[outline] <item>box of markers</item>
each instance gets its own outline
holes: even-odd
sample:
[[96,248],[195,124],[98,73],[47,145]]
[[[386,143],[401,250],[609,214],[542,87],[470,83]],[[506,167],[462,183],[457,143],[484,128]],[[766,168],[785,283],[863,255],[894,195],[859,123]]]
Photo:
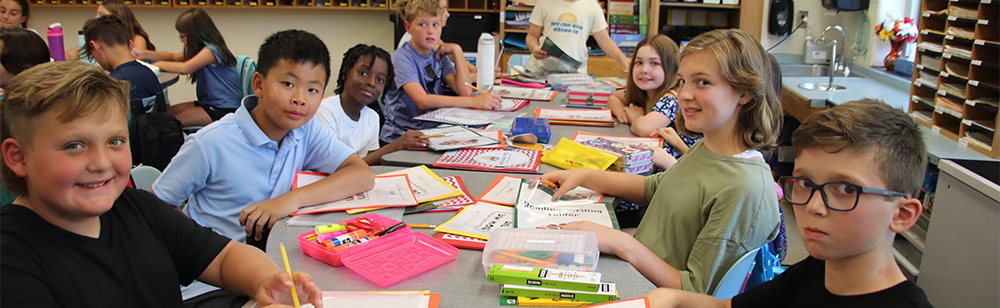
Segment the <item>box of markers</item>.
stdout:
[[544,298],[572,300],[584,301],[598,303],[613,301],[617,299],[617,291],[614,283],[606,282],[601,282],[596,292],[559,289],[503,284],[500,285],[502,295],[509,296],[518,296]]
[[301,251],[305,254],[335,267],[345,266],[382,287],[388,286],[455,259],[459,252],[457,248],[425,234],[412,231],[408,225],[375,213],[370,213],[333,224],[357,225],[358,219],[366,219],[371,224],[361,224],[366,226],[377,225],[371,232],[349,228],[338,232],[344,232],[333,237],[313,236],[327,226],[320,226],[318,230],[310,231],[300,234],[297,238]]
[[600,291],[601,283],[601,273],[593,272],[584,272],[554,269],[528,267],[512,265],[494,264],[487,275],[487,281],[493,283],[539,287],[568,290],[585,291],[595,292]]

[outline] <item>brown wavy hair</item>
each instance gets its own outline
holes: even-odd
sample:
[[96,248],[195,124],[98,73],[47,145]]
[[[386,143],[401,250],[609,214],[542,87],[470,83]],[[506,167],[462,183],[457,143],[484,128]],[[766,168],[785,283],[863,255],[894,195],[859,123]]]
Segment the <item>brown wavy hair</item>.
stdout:
[[631,104],[643,107],[646,113],[649,113],[657,100],[665,95],[676,86],[679,63],[678,56],[680,52],[678,46],[672,39],[665,35],[659,34],[652,36],[648,36],[640,41],[637,45],[631,58],[630,67],[630,74],[634,71],[637,51],[642,47],[648,45],[654,48],[661,60],[661,66],[664,71],[664,83],[655,91],[656,96],[651,99],[646,91],[638,88],[630,75],[627,82],[625,100],[626,105]]

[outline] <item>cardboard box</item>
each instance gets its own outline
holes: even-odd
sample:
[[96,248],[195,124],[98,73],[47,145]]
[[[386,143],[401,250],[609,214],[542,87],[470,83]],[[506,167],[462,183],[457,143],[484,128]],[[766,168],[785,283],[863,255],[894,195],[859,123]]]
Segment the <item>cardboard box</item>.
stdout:
[[488,282],[494,283],[551,288],[558,289],[596,292],[600,290],[601,280],[600,281],[601,274],[594,272],[584,272],[554,269],[536,268],[512,265],[494,264],[488,273]]

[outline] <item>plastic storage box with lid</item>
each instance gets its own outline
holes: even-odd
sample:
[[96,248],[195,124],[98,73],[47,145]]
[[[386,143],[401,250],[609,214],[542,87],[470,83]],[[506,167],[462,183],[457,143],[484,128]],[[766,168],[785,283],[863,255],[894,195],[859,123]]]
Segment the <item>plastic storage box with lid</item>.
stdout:
[[[373,239],[366,243],[353,246],[337,251],[326,248],[314,241],[307,238],[316,232],[311,231],[300,234],[297,239],[303,253],[323,262],[336,267],[345,266],[382,287],[388,286],[453,260],[459,253],[458,249],[441,241],[420,232],[412,232],[408,224],[396,231]],[[387,229],[401,222],[374,213],[370,213],[340,222],[345,223],[364,216]]]
[[571,86],[567,88],[568,96],[567,105],[571,106],[580,107],[603,108],[607,108],[608,101],[609,97],[617,90],[613,88],[598,86]]
[[594,82],[594,78],[587,74],[579,73],[554,73],[546,76],[547,81],[555,91],[561,91],[566,89],[570,86],[591,86]]
[[551,131],[548,119],[540,118],[528,118],[520,117],[515,119],[511,128],[511,134],[515,136],[529,133],[535,135],[538,139],[538,143],[548,143],[551,137]]
[[579,271],[595,271],[599,257],[596,233],[587,231],[498,228],[494,230],[484,248],[482,261],[484,272],[488,273],[492,264],[504,264]]

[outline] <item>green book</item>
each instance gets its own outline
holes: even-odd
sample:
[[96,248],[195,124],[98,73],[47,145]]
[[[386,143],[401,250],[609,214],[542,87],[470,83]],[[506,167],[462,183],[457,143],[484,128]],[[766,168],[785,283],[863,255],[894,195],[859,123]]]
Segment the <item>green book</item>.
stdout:
[[507,296],[518,296],[544,298],[572,300],[585,301],[599,303],[615,301],[617,297],[616,287],[614,283],[600,283],[598,292],[569,290],[513,285],[501,284],[501,294]]
[[516,285],[540,287],[569,290],[596,292],[600,290],[601,282],[600,278],[602,274],[594,272],[584,272],[554,269],[539,268],[502,264],[493,264],[488,274],[488,282],[494,283]]

